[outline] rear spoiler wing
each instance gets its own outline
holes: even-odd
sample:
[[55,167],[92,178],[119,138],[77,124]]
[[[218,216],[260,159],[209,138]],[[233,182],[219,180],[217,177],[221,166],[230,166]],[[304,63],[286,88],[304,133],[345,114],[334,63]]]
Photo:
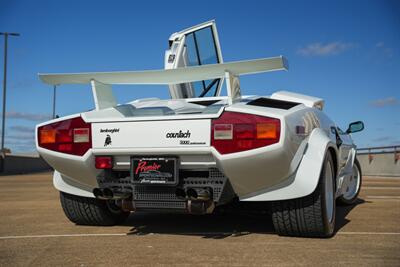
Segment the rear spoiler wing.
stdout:
[[151,84],[156,85],[165,85],[191,82],[212,79],[225,78],[227,82],[228,99],[232,103],[241,98],[240,87],[238,76],[280,70],[288,70],[288,61],[282,56],[277,57],[232,62],[217,64],[212,64],[182,68],[159,70],[140,71],[106,72],[77,73],[63,74],[38,74],[41,81],[47,84],[53,85],[70,84],[91,84],[96,110],[98,110],[116,106],[117,104],[112,92],[111,85],[129,85],[127,84],[147,85]]

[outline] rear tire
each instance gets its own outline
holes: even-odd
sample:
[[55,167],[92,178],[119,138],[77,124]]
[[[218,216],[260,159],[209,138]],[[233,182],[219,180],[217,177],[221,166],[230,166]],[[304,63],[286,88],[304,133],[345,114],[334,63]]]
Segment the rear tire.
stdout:
[[317,187],[313,193],[305,197],[289,200],[274,202],[272,208],[272,216],[273,224],[277,233],[284,236],[319,237],[331,237],[334,232],[336,210],[335,197],[335,175],[334,166],[331,154],[327,151]]
[[109,226],[117,224],[122,222],[129,216],[129,212],[122,212],[119,208],[108,202],[104,200],[99,200],[99,199],[83,197],[69,194],[68,193],[60,192],[60,199],[64,213],[69,220],[74,223],[80,225],[105,226]]

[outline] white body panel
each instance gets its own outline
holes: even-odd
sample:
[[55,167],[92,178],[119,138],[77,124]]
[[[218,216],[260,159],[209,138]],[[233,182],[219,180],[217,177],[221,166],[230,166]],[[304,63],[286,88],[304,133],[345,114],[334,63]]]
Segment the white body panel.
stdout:
[[306,106],[311,107],[315,107],[321,110],[323,109],[324,103],[323,99],[315,97],[308,96],[296,93],[284,91],[280,91],[272,94],[271,97],[273,99],[296,102],[302,103]]

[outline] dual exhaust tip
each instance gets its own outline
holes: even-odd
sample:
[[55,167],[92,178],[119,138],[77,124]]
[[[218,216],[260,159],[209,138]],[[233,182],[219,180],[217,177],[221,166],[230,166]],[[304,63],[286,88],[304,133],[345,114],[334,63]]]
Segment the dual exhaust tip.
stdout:
[[120,192],[114,191],[109,188],[103,188],[105,189],[98,188],[94,188],[93,191],[94,196],[98,199],[109,200],[113,200],[126,199],[131,197],[131,193],[127,192]]
[[176,191],[176,195],[179,199],[186,200],[188,199],[191,200],[207,201],[211,199],[212,197],[211,189],[209,188],[189,188],[185,190],[186,189],[181,188],[177,188]]
[[187,212],[194,215],[200,215],[212,213],[215,207],[212,197],[212,188],[187,188],[186,190],[182,188],[176,188],[176,194],[177,198],[187,201]]

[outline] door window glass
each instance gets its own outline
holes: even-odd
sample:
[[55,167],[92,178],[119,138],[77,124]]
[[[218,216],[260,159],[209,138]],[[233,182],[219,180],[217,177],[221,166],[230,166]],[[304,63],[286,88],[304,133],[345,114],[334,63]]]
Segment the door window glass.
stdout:
[[[186,36],[185,42],[187,58],[188,62],[188,66],[195,66],[207,64],[214,64],[219,63],[219,61],[215,42],[211,26],[188,34]],[[220,79],[213,80],[209,80],[194,82],[190,83],[195,92],[195,97],[206,97],[215,96],[219,87]]]

